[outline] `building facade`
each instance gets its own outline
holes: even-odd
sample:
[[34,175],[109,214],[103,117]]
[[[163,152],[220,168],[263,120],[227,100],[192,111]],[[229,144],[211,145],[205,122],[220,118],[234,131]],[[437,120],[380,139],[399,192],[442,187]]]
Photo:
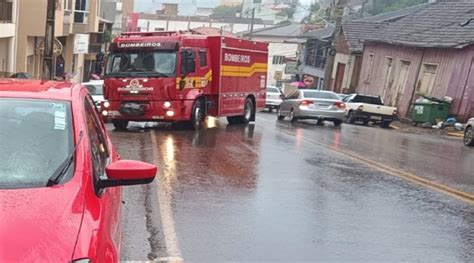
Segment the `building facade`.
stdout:
[[[55,77],[61,78],[65,75],[71,76],[71,81],[78,82],[88,79],[93,70],[97,54],[102,51],[103,37],[103,32],[99,32],[99,28],[105,29],[100,18],[100,0],[56,0],[54,52],[54,65],[53,70]],[[47,2],[45,1],[27,0],[20,0],[17,5],[18,11],[16,38],[15,66],[14,72],[27,72],[35,78],[41,77],[44,46],[44,42]]]
[[16,28],[18,25],[17,21],[18,9],[18,0],[0,0],[0,67],[0,77],[8,77],[15,71],[15,67],[16,59],[14,55],[16,52]]

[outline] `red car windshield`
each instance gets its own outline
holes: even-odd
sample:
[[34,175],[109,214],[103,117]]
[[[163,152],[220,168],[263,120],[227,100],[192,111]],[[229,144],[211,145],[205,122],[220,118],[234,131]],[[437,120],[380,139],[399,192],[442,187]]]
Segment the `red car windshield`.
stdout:
[[[0,189],[42,187],[46,186],[48,179],[68,156],[73,148],[72,126],[70,104],[62,101],[50,101],[35,99],[10,99],[0,98],[0,159],[2,163],[0,167]],[[62,181],[70,179],[73,170],[71,166]]]

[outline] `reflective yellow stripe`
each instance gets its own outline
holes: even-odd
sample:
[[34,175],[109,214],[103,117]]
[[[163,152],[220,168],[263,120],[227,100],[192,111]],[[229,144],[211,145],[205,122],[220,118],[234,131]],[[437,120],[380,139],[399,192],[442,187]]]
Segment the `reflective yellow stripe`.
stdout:
[[[191,87],[194,88],[204,88],[212,79],[212,70],[210,70],[203,76],[205,77],[185,77],[184,80],[185,80],[187,84],[193,84],[194,81],[196,85]],[[179,89],[179,85],[181,78],[177,77],[179,78],[176,78],[176,89]],[[206,81],[206,85],[203,86],[201,82],[201,80],[204,78]],[[185,88],[187,88],[186,86]]]
[[223,65],[221,71],[222,69],[222,76],[241,77],[250,77],[256,73],[266,73],[267,71],[267,64],[265,63],[255,63],[251,65],[253,66],[248,67],[240,66],[229,66]]

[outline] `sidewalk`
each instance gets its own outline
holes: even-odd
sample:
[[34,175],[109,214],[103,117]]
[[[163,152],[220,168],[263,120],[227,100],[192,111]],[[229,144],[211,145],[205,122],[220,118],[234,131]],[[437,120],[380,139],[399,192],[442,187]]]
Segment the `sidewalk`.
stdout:
[[408,123],[397,121],[395,121],[389,126],[393,129],[398,130],[402,132],[418,134],[427,134],[441,136],[445,136],[449,137],[462,139],[464,135],[464,131],[459,131],[454,129],[454,127],[448,127],[443,129],[423,128],[418,126],[414,126],[410,123]]

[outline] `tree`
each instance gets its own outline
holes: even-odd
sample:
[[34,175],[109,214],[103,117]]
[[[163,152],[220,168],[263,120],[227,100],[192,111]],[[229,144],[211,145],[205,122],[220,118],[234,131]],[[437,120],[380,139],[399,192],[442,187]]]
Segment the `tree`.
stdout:
[[318,23],[322,21],[319,14],[321,10],[320,9],[320,5],[317,3],[312,3],[309,9],[310,13],[309,15],[304,18],[303,18],[302,22],[305,23]]
[[408,7],[428,2],[428,0],[374,0],[372,5],[368,12],[373,15],[374,15],[382,13],[394,11]]
[[293,20],[293,17],[296,11],[295,8],[284,8],[283,10],[282,8],[280,15],[286,17],[289,21]]
[[211,17],[216,17],[214,18],[220,17],[218,18],[227,17],[236,17],[237,13],[241,12],[241,6],[230,6],[220,5],[213,9],[213,14],[212,12]]

